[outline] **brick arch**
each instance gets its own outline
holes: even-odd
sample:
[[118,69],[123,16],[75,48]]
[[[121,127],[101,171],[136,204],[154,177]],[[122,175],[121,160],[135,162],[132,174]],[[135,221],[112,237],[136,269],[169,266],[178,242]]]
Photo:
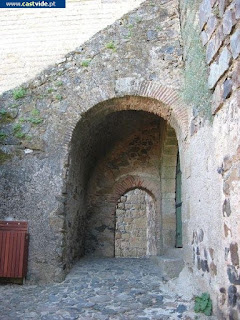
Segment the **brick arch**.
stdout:
[[128,175],[123,177],[116,182],[113,187],[111,196],[107,200],[110,204],[112,208],[112,214],[116,215],[115,214],[116,208],[117,203],[121,196],[132,190],[136,189],[140,189],[145,191],[146,193],[150,195],[153,200],[154,206],[154,233],[151,235],[152,239],[155,243],[155,250],[153,255],[159,254],[162,250],[162,236],[161,238],[162,230],[162,220],[160,206],[160,186],[155,182],[150,180],[146,177],[139,176],[135,175]]
[[[148,81],[137,81],[124,87],[121,83],[115,88],[115,92],[110,93],[103,98],[102,93],[97,98],[97,105],[96,102],[96,96],[89,100],[89,104],[79,112],[78,116],[71,117],[72,126],[67,125],[68,129],[68,133],[65,146],[66,155],[64,169],[64,184],[63,188],[64,192],[69,198],[73,197],[73,201],[69,201],[76,213],[69,217],[76,220],[78,215],[77,206],[75,203],[75,193],[81,199],[84,213],[86,215],[89,225],[91,225],[91,218],[97,225],[98,221],[97,217],[98,210],[104,207],[104,211],[102,215],[108,215],[109,219],[104,225],[104,229],[100,238],[99,242],[106,241],[106,254],[110,256],[111,242],[110,238],[105,241],[105,230],[107,232],[113,228],[113,215],[115,211],[117,202],[121,195],[126,191],[141,187],[154,195],[156,209],[158,220],[156,224],[158,226],[157,235],[158,242],[157,249],[158,254],[162,251],[162,241],[161,237],[162,231],[162,219],[160,205],[160,189],[154,183],[154,176],[151,180],[147,177],[141,177],[131,176],[125,177],[112,184],[113,189],[109,188],[105,194],[101,192],[91,193],[88,189],[89,178],[85,182],[82,190],[86,190],[79,195],[76,181],[75,185],[68,184],[69,174],[72,163],[78,163],[72,161],[72,155],[74,154],[80,139],[85,128],[94,128],[101,124],[106,116],[112,113],[128,110],[142,111],[154,114],[167,121],[175,130],[180,144],[184,145],[188,130],[188,110],[185,105],[181,103],[180,99],[176,91]],[[91,248],[95,235],[102,226],[98,225],[84,242],[85,249]],[[75,247],[73,240],[75,235],[69,241],[69,248]],[[99,252],[105,251],[105,245],[97,247],[97,243],[95,248],[99,248]],[[98,88],[101,92],[108,91],[106,85],[102,88]],[[66,219],[68,219],[69,206],[66,204]],[[88,241],[89,245],[85,245]],[[69,256],[72,256],[70,251]],[[78,225],[84,225],[84,223]]]
[[115,207],[120,197],[127,192],[137,188],[144,190],[151,195],[155,203],[157,209],[159,209],[160,205],[158,200],[160,196],[160,186],[152,181],[151,181],[146,177],[134,175],[128,175],[124,177],[115,182],[116,183],[112,186],[112,190],[111,194],[95,194],[91,198],[91,191],[88,192],[88,211],[92,211],[90,209],[96,205],[95,201],[103,203],[108,203],[111,207],[111,213],[113,214],[115,210]]
[[116,182],[114,186],[113,187],[112,194],[108,199],[111,203],[115,205],[120,197],[127,192],[137,188],[141,189],[145,191],[151,195],[155,201],[157,200],[160,194],[160,190],[158,186],[154,183],[152,181],[148,181],[146,178],[138,176],[129,175],[129,176],[123,178]]
[[[128,110],[140,110],[153,113],[163,118],[175,129],[179,141],[180,140],[185,140],[188,134],[189,128],[190,110],[181,98],[178,90],[168,87],[166,87],[154,81],[145,81],[133,80],[129,81],[125,78],[116,81],[115,90],[112,92],[110,83],[98,88],[99,95],[95,91],[94,96],[89,91],[89,105],[84,107],[84,111],[80,114],[81,118],[75,116],[69,119],[68,129],[64,139],[65,148],[68,149],[76,128],[82,117],[87,117],[89,113],[98,114],[100,109],[105,113],[114,111],[111,106],[111,102],[115,99],[120,102],[122,99],[132,97],[133,99],[142,98],[149,98],[149,103],[138,107],[130,106],[120,108],[115,110],[115,111]],[[103,97],[103,92],[106,93]]]

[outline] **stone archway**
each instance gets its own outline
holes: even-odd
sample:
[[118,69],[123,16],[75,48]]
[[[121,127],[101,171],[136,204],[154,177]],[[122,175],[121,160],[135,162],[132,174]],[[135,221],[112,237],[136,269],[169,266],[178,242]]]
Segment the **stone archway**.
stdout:
[[[167,246],[172,246],[168,240],[164,242],[160,234],[166,234],[170,239],[175,227],[173,227],[174,219],[167,217],[164,221],[170,224],[163,230],[162,215],[163,205],[169,199],[161,200],[161,189],[165,187],[160,183],[160,172],[151,174],[146,168],[135,173],[132,166],[132,173],[125,170],[124,161],[130,161],[122,156],[124,152],[119,151],[116,158],[121,159],[120,165],[123,169],[120,175],[116,175],[118,169],[114,168],[116,163],[110,159],[108,163],[108,168],[103,170],[103,164],[106,160],[106,156],[117,141],[124,139],[128,144],[128,137],[120,134],[116,131],[112,131],[111,126],[118,126],[117,115],[135,113],[131,118],[133,122],[136,115],[142,113],[146,115],[141,119],[149,119],[148,126],[151,121],[158,121],[158,136],[165,140],[167,136],[166,129],[169,123],[173,125],[179,141],[180,150],[185,137],[187,121],[187,112],[181,104],[177,104],[178,99],[172,90],[164,90],[155,86],[147,84],[147,86],[140,86],[140,91],[147,95],[160,95],[170,102],[175,101],[175,109],[156,100],[144,97],[128,96],[107,100],[95,106],[85,113],[74,129],[71,142],[71,149],[69,154],[68,171],[67,198],[65,208],[66,215],[65,260],[67,265],[87,252],[92,254],[94,251],[97,255],[114,256],[114,250],[114,221],[113,217],[117,200],[127,189],[126,184],[131,183],[130,190],[134,187],[143,187],[142,180],[146,184],[146,188],[156,195],[157,202],[156,207],[158,223],[157,234],[158,239],[157,248],[157,254],[161,254]],[[159,152],[153,163],[158,163],[156,168],[160,167],[161,153],[165,150],[162,142],[155,148]],[[127,127],[128,136],[134,133]],[[94,226],[89,234],[89,226]],[[125,185],[123,191],[120,182]],[[139,120],[137,127],[141,127]]]

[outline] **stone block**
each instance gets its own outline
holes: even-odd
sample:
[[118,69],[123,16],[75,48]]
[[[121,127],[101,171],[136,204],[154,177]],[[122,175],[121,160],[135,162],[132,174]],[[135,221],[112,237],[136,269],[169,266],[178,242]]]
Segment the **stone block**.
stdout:
[[155,30],[148,30],[147,33],[147,41],[150,41],[157,40],[158,36],[158,32]]
[[232,88],[232,81],[231,79],[227,79],[223,84],[223,99],[225,99],[229,98],[230,94],[231,96]]
[[200,28],[202,29],[207,22],[209,17],[210,17],[211,13],[211,2],[209,0],[205,0],[201,3],[199,13],[199,18]]
[[145,228],[146,228],[147,223],[145,217],[143,218],[137,219],[133,222],[135,222],[135,227],[140,229]]
[[162,157],[162,162],[164,166],[176,166],[176,156],[169,155],[165,155],[165,153]]
[[238,61],[236,65],[234,67],[232,73],[233,88],[237,89],[238,88],[240,87],[240,61]]
[[172,225],[171,227],[167,229],[163,229],[162,231],[163,239],[163,246],[166,248],[170,248],[175,246],[176,234],[176,230],[175,225]]
[[164,179],[162,182],[162,193],[166,193],[175,192],[175,187],[176,183],[175,179]]
[[212,63],[210,67],[210,74],[208,80],[208,84],[210,89],[211,89],[215,86],[217,82],[224,73],[229,67],[229,66],[231,59],[231,54],[227,47],[225,47],[221,53],[219,57],[219,59],[218,63],[216,62]]
[[174,179],[176,176],[176,168],[174,167],[163,167],[161,171],[161,176],[162,180],[163,178]]
[[176,146],[166,145],[164,148],[164,154],[171,155],[172,155],[176,156],[178,151],[178,147]]
[[215,15],[212,15],[209,19],[206,26],[206,29],[205,30],[208,38],[209,40],[211,36],[215,30],[217,26],[218,21]]
[[163,224],[163,230],[173,230],[173,228],[175,232],[176,218],[175,214],[171,215],[173,216],[163,216],[162,222]]
[[175,137],[176,139],[176,133],[174,129],[170,127],[168,127],[167,132],[167,136],[170,137]]
[[221,107],[223,103],[223,89],[221,84],[218,84],[215,89],[213,94],[213,98],[212,101],[213,101],[212,106],[212,114],[216,114],[217,112]]
[[236,0],[235,5],[235,15],[236,19],[240,19],[240,0]]
[[224,15],[223,18],[222,24],[223,26],[223,33],[226,35],[230,34],[234,25],[235,25],[236,21],[235,16],[232,10],[227,10]]
[[123,210],[117,209],[116,212],[117,215],[122,215],[126,212]]
[[152,261],[157,265],[158,265],[163,275],[164,276],[171,279],[177,277],[182,270],[184,266],[184,261],[180,258],[171,257],[163,255],[164,256],[155,256],[151,257]]
[[121,196],[120,201],[122,202],[126,202],[127,198],[126,196]]
[[220,25],[216,32],[216,33],[213,37],[209,42],[207,46],[206,54],[206,58],[208,65],[211,62],[215,55],[218,51],[223,41],[224,37],[223,31],[222,29],[222,25]]
[[238,248],[238,244],[236,242],[232,242],[230,245],[230,251],[232,264],[235,266],[239,266],[239,261]]
[[230,45],[232,53],[233,58],[236,60],[239,55],[240,51],[240,30],[238,30],[240,29],[236,30],[234,34],[231,36],[230,41]]
[[202,44],[205,46],[206,45],[208,41],[208,37],[206,32],[204,31],[201,32],[201,36]]
[[117,205],[118,209],[124,209],[124,203],[120,203]]
[[226,5],[227,0],[219,0],[219,13],[220,17],[222,17],[224,13]]
[[176,137],[167,137],[166,142],[167,145],[177,145],[177,141]]
[[164,215],[173,213],[174,215],[175,213],[175,199],[163,199],[162,202],[162,214]]
[[162,193],[162,199],[175,199],[176,195],[175,194],[175,190],[174,192],[170,192]]

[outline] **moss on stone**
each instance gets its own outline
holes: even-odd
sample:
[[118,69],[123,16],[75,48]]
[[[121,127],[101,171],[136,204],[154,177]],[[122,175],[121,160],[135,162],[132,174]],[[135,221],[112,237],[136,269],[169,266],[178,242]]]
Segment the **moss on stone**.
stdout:
[[5,133],[1,132],[0,133],[0,142],[4,140],[7,136]]
[[182,10],[186,10],[186,21],[182,28],[182,36],[185,47],[185,56],[184,79],[184,84],[182,90],[182,96],[186,103],[191,104],[196,111],[203,117],[210,119],[211,117],[211,93],[208,87],[208,70],[206,62],[205,54],[205,50],[201,42],[200,35],[199,25],[196,21],[196,17],[199,7],[199,1],[185,0],[182,3]]
[[1,150],[0,151],[0,165],[4,164],[6,162],[12,158],[12,156],[11,155],[6,153]]
[[0,112],[0,124],[12,122],[10,121],[13,121],[13,118],[11,114],[4,109],[1,109]]

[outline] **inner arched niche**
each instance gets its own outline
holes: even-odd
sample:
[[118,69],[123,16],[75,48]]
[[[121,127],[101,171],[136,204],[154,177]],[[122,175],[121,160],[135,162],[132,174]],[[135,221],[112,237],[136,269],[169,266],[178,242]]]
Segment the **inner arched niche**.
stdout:
[[143,189],[136,188],[126,192],[120,197],[116,206],[115,229],[115,257],[132,257],[136,258],[157,255],[156,221],[156,213],[154,199],[150,193]]
[[[114,257],[115,209],[118,198],[123,192],[128,179],[135,179],[135,185],[130,184],[129,188],[151,185],[151,189],[155,191],[156,204],[157,254],[161,254],[168,245],[174,247],[175,217],[171,205],[174,200],[175,190],[174,185],[175,181],[177,146],[176,135],[168,137],[168,132],[175,132],[161,116],[161,109],[164,116],[164,106],[159,102],[153,99],[136,97],[125,97],[107,101],[94,107],[84,114],[74,130],[71,141],[69,157],[65,209],[66,214],[65,253],[64,258],[67,268],[77,259],[84,255],[107,256]],[[162,203],[166,204],[172,202],[165,220],[162,213]],[[166,197],[162,200],[161,187],[165,190]],[[169,191],[169,181],[172,189]],[[163,173],[161,167],[166,169]],[[170,153],[165,157],[165,152]],[[169,141],[166,148],[166,141]],[[119,181],[123,181],[121,186]]]

